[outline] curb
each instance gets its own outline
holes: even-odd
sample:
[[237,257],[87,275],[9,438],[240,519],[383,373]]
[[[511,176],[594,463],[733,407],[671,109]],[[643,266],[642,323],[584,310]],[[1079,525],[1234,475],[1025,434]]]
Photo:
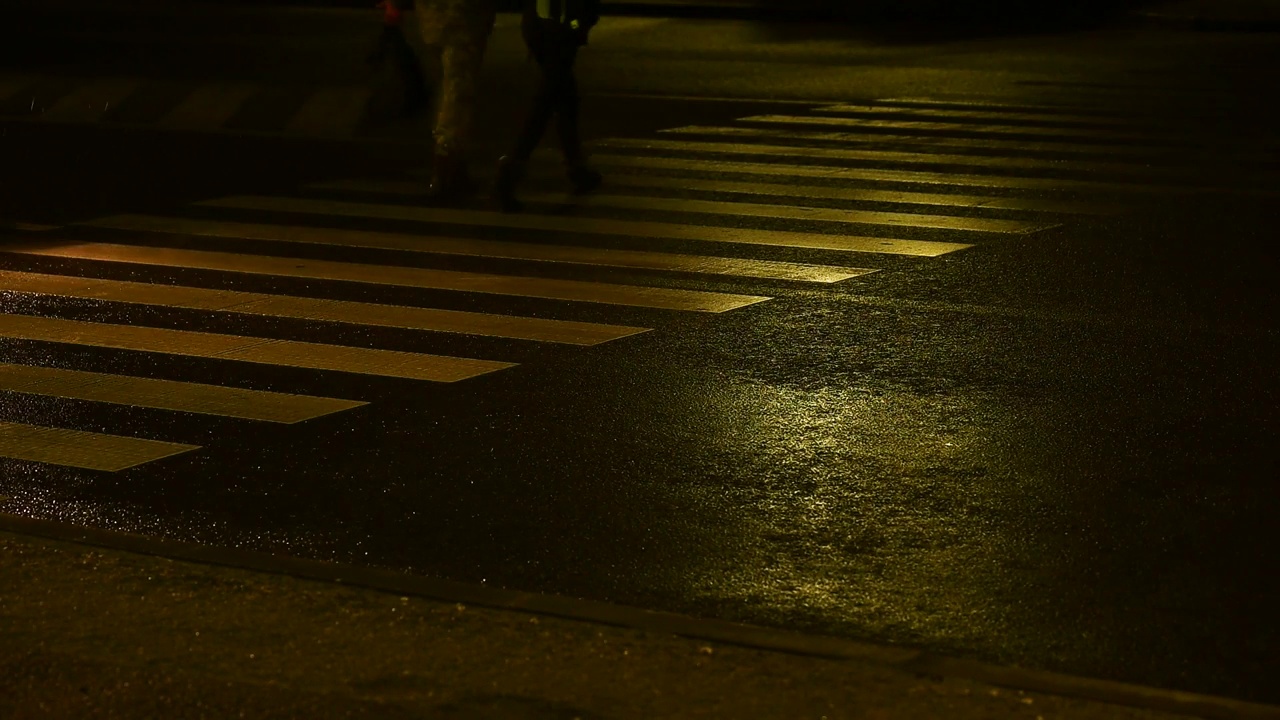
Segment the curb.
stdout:
[[782,630],[560,596],[507,590],[370,568],[187,543],[0,513],[0,531],[27,536],[100,547],[181,561],[208,564],[459,603],[685,637],[774,652],[839,660],[854,660],[890,666],[905,672],[966,679],[1011,689],[1045,693],[1103,703],[1177,713],[1209,720],[1280,720],[1280,707],[1205,695],[940,656],[921,650]]

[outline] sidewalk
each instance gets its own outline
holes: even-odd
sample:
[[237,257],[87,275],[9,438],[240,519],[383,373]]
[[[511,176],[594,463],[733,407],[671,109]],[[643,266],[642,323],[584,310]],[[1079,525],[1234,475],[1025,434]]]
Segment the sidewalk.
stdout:
[[[1277,708],[957,661],[905,649],[789,634],[621,608],[419,579],[399,589],[360,588],[397,576],[242,554],[240,560],[278,565],[288,573],[251,571],[93,546],[110,539],[146,551],[214,557],[220,551],[97,532],[86,533],[91,545],[67,541],[79,533],[0,514],[0,525],[24,533],[0,532],[0,699],[0,718],[264,717],[269,718],[409,717],[551,719],[697,717],[756,718],[1024,718],[1031,720],[1222,718],[1280,718]],[[346,583],[294,577],[325,571],[346,575]],[[1027,686],[1054,682],[1061,695],[1029,690]],[[465,603],[444,596],[451,592],[469,595]],[[1185,715],[1153,709],[1181,707]],[[63,538],[38,539],[31,532]]]

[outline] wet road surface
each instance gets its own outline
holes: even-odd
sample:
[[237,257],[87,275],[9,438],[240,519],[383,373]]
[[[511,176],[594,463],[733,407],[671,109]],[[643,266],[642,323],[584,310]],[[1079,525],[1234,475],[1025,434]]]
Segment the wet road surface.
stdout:
[[[442,209],[424,204],[421,164],[406,147],[239,134],[188,134],[104,128],[97,115],[56,124],[24,117],[4,123],[8,228],[1,250],[0,491],[5,512],[238,547],[383,566],[460,580],[927,647],[996,661],[1275,702],[1277,562],[1269,552],[1277,503],[1274,258],[1276,146],[1247,111],[1225,109],[1205,123],[1202,96],[1163,74],[1146,80],[1161,107],[1139,98],[992,80],[989,92],[893,99],[834,84],[814,103],[647,101],[600,109],[592,151],[609,184],[595,197],[571,198],[550,154],[525,186],[530,213],[504,217],[480,204]],[[279,113],[275,127],[296,129],[303,99]]]

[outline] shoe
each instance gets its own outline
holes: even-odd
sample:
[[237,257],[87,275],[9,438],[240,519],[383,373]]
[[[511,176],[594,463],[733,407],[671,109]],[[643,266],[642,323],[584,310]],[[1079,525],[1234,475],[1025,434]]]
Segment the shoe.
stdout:
[[575,194],[587,194],[596,190],[602,185],[603,179],[602,175],[584,164],[569,166],[568,175]]
[[502,212],[510,213],[519,212],[523,209],[523,205],[515,196],[516,186],[524,174],[526,163],[509,156],[505,156],[499,159],[492,195]]
[[431,179],[427,194],[428,199],[439,201],[449,201],[463,198],[474,194],[476,187],[467,170],[465,163],[457,156],[445,154],[437,154],[434,160]]

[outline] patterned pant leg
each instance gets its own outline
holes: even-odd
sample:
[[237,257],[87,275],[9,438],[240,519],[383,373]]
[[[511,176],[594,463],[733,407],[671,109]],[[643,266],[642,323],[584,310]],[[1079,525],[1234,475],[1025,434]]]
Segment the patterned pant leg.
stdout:
[[439,108],[434,133],[436,152],[443,154],[463,154],[467,151],[476,101],[478,78],[484,51],[484,42],[478,43],[445,43],[441,49],[441,82]]

